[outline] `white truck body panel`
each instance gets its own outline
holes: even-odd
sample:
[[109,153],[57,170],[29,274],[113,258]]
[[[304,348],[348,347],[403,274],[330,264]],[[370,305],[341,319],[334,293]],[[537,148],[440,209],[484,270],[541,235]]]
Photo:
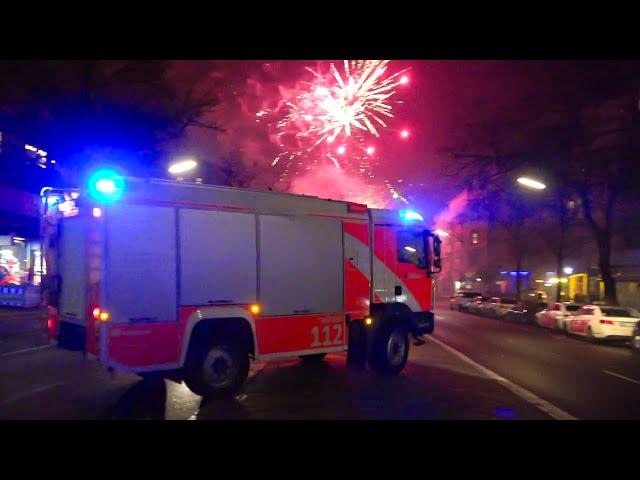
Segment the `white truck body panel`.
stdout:
[[265,315],[288,315],[304,313],[332,313],[342,311],[343,299],[343,254],[341,221],[332,219],[291,216],[260,215],[260,296]]
[[85,253],[86,245],[86,219],[76,217],[67,219],[60,224],[59,248],[59,261],[60,275],[62,279],[60,287],[60,302],[61,308],[60,313],[62,319],[73,324],[86,325],[87,321],[86,314],[86,297],[78,292],[84,292],[86,281],[86,257]]
[[250,213],[228,212],[188,208],[179,208],[180,271],[180,306],[216,304],[239,304],[255,302],[257,296],[257,277],[256,216]]
[[176,317],[176,231],[175,210],[171,208],[140,205],[126,205],[118,204],[109,207],[109,214],[106,219],[106,259],[104,273],[104,304],[108,306],[113,322],[160,321],[173,321]]

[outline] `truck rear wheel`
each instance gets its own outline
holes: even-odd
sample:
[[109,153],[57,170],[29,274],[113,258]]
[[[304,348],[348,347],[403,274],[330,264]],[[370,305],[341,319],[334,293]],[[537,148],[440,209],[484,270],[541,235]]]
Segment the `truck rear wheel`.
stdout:
[[378,334],[373,349],[371,361],[372,367],[379,373],[389,375],[397,375],[404,367],[407,361],[409,350],[409,341],[407,329],[397,322],[392,322],[382,327]]
[[194,345],[190,350],[185,363],[184,379],[187,386],[191,391],[199,395],[204,396],[219,394],[224,395],[233,395],[242,387],[248,375],[250,364],[248,352],[244,349],[230,342],[217,340],[207,344]]

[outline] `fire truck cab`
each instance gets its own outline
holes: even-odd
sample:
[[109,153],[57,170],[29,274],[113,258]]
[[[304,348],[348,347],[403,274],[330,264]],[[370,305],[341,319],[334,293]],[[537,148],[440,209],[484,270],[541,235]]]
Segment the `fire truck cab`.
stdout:
[[197,394],[237,392],[248,375],[250,362],[293,357],[315,362],[330,352],[347,352],[348,362],[366,362],[381,373],[398,374],[407,362],[410,335],[418,336],[433,331],[433,273],[440,271],[440,242],[416,212],[370,209],[361,204],[298,195],[160,180],[126,178],[108,170],[90,179],[87,190],[43,189],[42,230],[47,277],[43,283],[60,347],[83,349],[108,367],[143,374],[156,371],[182,380]]

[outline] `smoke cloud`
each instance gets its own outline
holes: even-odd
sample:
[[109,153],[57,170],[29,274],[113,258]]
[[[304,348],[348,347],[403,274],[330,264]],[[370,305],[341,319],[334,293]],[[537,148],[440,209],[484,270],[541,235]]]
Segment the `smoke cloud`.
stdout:
[[464,190],[454,197],[448,204],[447,208],[438,214],[435,218],[435,224],[437,228],[443,227],[447,224],[451,222],[465,210],[468,202],[468,194],[467,190]]

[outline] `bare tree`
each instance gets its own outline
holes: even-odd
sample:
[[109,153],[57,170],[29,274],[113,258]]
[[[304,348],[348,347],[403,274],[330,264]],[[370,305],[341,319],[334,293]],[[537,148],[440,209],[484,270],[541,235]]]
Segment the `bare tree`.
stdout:
[[188,74],[178,84],[169,78],[171,62],[161,61],[2,61],[0,65],[3,74],[0,80],[0,128],[45,148],[60,158],[70,159],[80,154],[90,147],[101,147],[130,152],[144,162],[156,161],[167,142],[182,136],[189,127],[219,130],[218,126],[202,119],[218,105],[215,86],[205,74]]
[[637,165],[640,154],[640,122],[638,118],[638,89],[640,85],[640,64],[627,62],[545,62],[535,65],[528,74],[537,79],[536,87],[527,92],[506,112],[493,112],[495,117],[484,125],[483,139],[480,143],[469,142],[461,148],[451,149],[452,157],[478,189],[486,189],[487,185],[506,176],[532,169],[549,180],[558,191],[559,201],[552,210],[558,219],[559,235],[558,242],[554,242],[559,269],[563,262],[567,220],[563,205],[570,191],[580,198],[581,211],[598,247],[600,272],[605,286],[605,298],[608,303],[617,304],[615,284],[611,266],[611,240],[616,221],[617,204],[637,191],[640,177]]

